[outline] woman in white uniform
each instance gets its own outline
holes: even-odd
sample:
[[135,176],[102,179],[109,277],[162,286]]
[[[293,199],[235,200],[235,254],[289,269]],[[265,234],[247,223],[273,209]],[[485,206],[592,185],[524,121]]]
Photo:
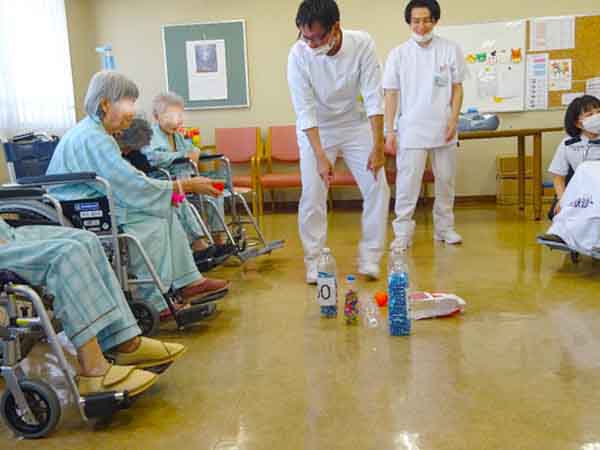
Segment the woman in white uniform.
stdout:
[[[363,198],[362,230],[363,234],[359,247],[359,273],[373,279],[379,277],[379,264],[385,245],[389,200],[389,190],[384,171],[383,96],[381,85],[381,71],[372,38],[366,32],[341,30],[339,8],[334,0],[304,0],[300,6],[295,20],[300,37],[289,53],[288,66],[288,80],[292,101],[297,117],[297,127],[302,183],[302,194],[299,207],[299,230],[304,249],[307,283],[314,284],[317,278],[317,259],[326,242],[327,233],[326,200],[337,156],[341,154],[356,180]],[[368,120],[361,111],[358,98],[362,95]]]
[[435,181],[435,202],[433,210],[435,231],[434,239],[451,244],[458,244],[463,240],[454,228],[454,206],[457,138],[457,128],[463,97],[462,83],[467,72],[462,52],[457,44],[435,35],[433,31],[441,16],[440,6],[436,0],[411,0],[405,8],[405,19],[412,33],[412,38],[391,51],[386,63],[383,84],[385,93],[386,133],[386,146],[388,151],[396,153],[397,170],[394,230],[395,238],[392,246],[406,249],[411,245],[415,227],[413,216],[421,187],[427,156],[431,155]]

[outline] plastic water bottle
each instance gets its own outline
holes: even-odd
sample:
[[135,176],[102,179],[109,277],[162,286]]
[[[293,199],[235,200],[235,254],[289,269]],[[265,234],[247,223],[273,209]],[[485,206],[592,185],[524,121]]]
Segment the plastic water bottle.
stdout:
[[377,328],[380,322],[380,316],[378,307],[370,296],[365,296],[360,300],[361,314],[362,320],[365,327],[370,329]]
[[346,279],[344,309],[344,313],[346,324],[351,325],[358,323],[359,311],[359,307],[358,290],[355,284],[355,277],[352,275],[348,275]]
[[320,306],[321,316],[327,318],[333,318],[337,317],[337,290],[336,267],[336,262],[329,248],[324,248],[318,260],[317,265],[318,274],[317,283],[317,300]]
[[408,293],[409,283],[408,271],[403,250],[399,248],[393,248],[390,258],[388,276],[388,315],[390,334],[392,336],[409,336],[411,332],[410,305]]

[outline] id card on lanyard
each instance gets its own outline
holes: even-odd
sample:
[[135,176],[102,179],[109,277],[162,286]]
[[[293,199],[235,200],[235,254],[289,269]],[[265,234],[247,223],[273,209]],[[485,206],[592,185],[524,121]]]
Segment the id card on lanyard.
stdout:
[[449,70],[448,65],[440,65],[442,66],[438,67],[434,74],[434,82],[435,86],[440,87],[444,87],[448,86],[450,80],[449,79]]

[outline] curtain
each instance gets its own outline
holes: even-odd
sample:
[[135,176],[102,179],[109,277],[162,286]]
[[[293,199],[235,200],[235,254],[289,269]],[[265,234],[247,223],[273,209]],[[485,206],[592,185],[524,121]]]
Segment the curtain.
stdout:
[[64,0],[0,0],[0,135],[10,137],[15,134],[30,131],[42,131],[61,135],[75,123],[75,107],[66,15]]

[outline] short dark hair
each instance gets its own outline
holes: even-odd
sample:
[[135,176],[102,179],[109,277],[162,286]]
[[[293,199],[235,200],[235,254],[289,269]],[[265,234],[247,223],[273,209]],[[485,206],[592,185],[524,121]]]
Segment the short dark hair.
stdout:
[[150,124],[144,118],[134,118],[130,126],[115,136],[115,138],[120,148],[126,148],[132,151],[139,150],[149,145],[153,134]]
[[600,107],[600,99],[594,96],[588,95],[583,95],[583,96],[575,98],[569,105],[566,112],[564,121],[565,129],[568,135],[572,137],[580,136],[581,130],[576,124],[581,114]]
[[314,23],[318,23],[327,31],[331,30],[336,23],[340,21],[340,12],[337,4],[335,0],[304,0],[300,5],[296,17],[296,26],[299,28],[303,26],[307,26],[312,27]]
[[440,20],[441,16],[441,9],[438,1],[434,0],[411,0],[408,4],[405,9],[405,20],[407,24],[411,24],[411,16],[413,8],[427,8],[430,12],[432,19],[436,22]]

